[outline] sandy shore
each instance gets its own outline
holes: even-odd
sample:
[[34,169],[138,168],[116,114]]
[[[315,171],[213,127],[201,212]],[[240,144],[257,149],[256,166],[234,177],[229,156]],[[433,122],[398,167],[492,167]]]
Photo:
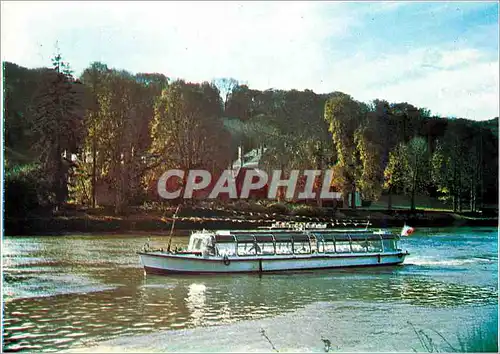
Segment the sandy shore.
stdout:
[[[162,331],[146,335],[128,336],[74,348],[68,352],[231,352],[239,353],[248,352],[324,352],[328,351],[357,352],[426,352],[414,329],[423,330],[431,337],[440,351],[453,352],[449,345],[460,350],[459,337],[476,324],[496,316],[497,306],[461,308],[430,308],[403,304],[348,302],[341,302],[315,303],[293,312],[270,318],[223,324],[219,326],[203,327],[181,330]],[[449,343],[445,342],[439,335],[440,333]],[[262,330],[269,339],[263,335]]]

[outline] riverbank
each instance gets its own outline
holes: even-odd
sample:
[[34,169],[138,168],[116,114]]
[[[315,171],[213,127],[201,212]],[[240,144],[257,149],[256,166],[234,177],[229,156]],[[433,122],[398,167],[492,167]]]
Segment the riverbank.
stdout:
[[[369,221],[371,227],[383,228],[388,227],[400,227],[405,223],[415,227],[479,226],[498,226],[498,215],[487,215],[430,210],[419,210],[412,212],[408,210],[346,209],[318,208],[304,208],[291,212],[277,207],[263,211],[254,211],[229,209],[209,207],[199,207],[189,206],[181,209],[176,218],[174,228],[177,235],[189,234],[191,230],[202,229],[252,229],[257,227],[268,226],[278,221],[314,222],[329,223],[336,227],[361,227]],[[162,211],[151,211],[135,210],[124,216],[115,216],[105,210],[65,211],[57,215],[41,217],[30,217],[21,219],[5,218],[4,223],[5,235],[32,235],[76,233],[106,233],[110,232],[127,233],[140,233],[169,234],[172,228],[174,209],[170,208]]]

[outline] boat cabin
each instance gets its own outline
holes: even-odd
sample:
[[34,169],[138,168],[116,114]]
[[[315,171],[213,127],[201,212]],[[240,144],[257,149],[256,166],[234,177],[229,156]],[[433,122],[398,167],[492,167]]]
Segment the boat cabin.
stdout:
[[209,231],[198,232],[191,235],[187,252],[192,253],[200,253],[205,255],[222,256],[241,256],[306,254],[323,253],[365,253],[372,252],[376,253],[401,251],[398,247],[399,236],[386,231],[378,231],[358,229],[359,230],[334,230],[282,231],[217,231],[213,232]]

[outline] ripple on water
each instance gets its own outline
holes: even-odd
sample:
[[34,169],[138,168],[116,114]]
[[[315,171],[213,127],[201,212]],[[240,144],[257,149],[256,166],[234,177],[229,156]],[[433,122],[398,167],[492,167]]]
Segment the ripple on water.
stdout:
[[[33,247],[49,254],[33,256],[23,251],[22,258],[38,258],[42,262],[52,258],[56,262],[42,265],[32,264],[18,268],[12,261],[9,272],[14,275],[8,285],[13,297],[5,303],[4,342],[8,350],[29,350],[30,346],[47,351],[68,349],[76,343],[96,341],[134,334],[149,333],[163,329],[180,329],[229,323],[250,319],[258,319],[296,311],[310,303],[336,304],[351,299],[357,306],[341,305],[333,310],[337,318],[356,319],[361,314],[369,319],[381,303],[405,304],[405,306],[432,308],[458,307],[471,305],[496,304],[498,300],[497,279],[493,277],[480,286],[463,281],[463,277],[445,278],[459,268],[465,274],[474,273],[474,264],[494,269],[495,263],[496,245],[490,253],[481,251],[468,258],[460,254],[445,263],[440,258],[428,259],[439,263],[395,268],[315,272],[288,275],[199,277],[144,277],[142,268],[138,268],[136,255],[131,251],[135,242],[142,245],[144,240],[128,239],[118,246],[108,239],[104,242],[94,237],[91,241],[77,239],[73,241],[78,247],[60,245],[60,239],[46,247]],[[443,247],[438,251],[447,255],[454,252],[448,243],[433,239],[433,247]],[[89,259],[85,260],[85,248],[88,242],[92,243]],[[58,247],[64,247],[63,259],[57,260]],[[427,247],[423,239],[411,247]],[[124,264],[133,264],[133,268],[119,268]],[[460,252],[467,252],[467,247],[461,247]],[[109,284],[124,284],[120,288]],[[43,238],[32,241],[44,243]],[[23,300],[20,295],[29,295]],[[112,252],[105,254],[112,246]],[[416,262],[423,258],[415,257]]]

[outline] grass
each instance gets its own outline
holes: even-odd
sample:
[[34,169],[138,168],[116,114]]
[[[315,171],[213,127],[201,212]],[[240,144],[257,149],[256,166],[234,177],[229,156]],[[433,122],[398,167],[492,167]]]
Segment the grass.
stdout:
[[498,319],[490,319],[490,320],[480,325],[475,325],[470,328],[463,334],[458,334],[458,339],[461,352],[498,352]]
[[[469,352],[478,353],[489,352],[498,353],[498,319],[489,319],[489,320],[469,327],[463,332],[457,333],[457,337],[458,345],[452,345],[449,340],[436,330],[429,330],[417,329],[409,320],[408,323],[412,328],[417,336],[421,345],[425,352]],[[416,353],[417,349],[413,349]]]
[[[452,205],[439,200],[439,199],[423,195],[417,195],[415,198],[416,210],[422,210],[443,211],[448,212],[452,211]],[[392,209],[409,209],[411,204],[411,197],[406,195],[392,195]],[[382,195],[379,200],[372,203],[369,209],[387,209],[389,199],[387,195]]]
[[[486,321],[469,326],[465,331],[457,333],[457,337],[458,345],[454,345],[438,331],[433,329],[428,330],[418,329],[409,321],[407,321],[415,333],[421,345],[424,352],[434,353],[435,352],[461,352],[484,353],[498,353],[498,318],[491,318]],[[262,327],[260,330],[262,336],[270,345],[274,352],[280,352]],[[320,337],[324,345],[323,351],[327,353],[333,351],[332,344],[328,338]],[[417,349],[413,348],[413,352],[417,352]]]

